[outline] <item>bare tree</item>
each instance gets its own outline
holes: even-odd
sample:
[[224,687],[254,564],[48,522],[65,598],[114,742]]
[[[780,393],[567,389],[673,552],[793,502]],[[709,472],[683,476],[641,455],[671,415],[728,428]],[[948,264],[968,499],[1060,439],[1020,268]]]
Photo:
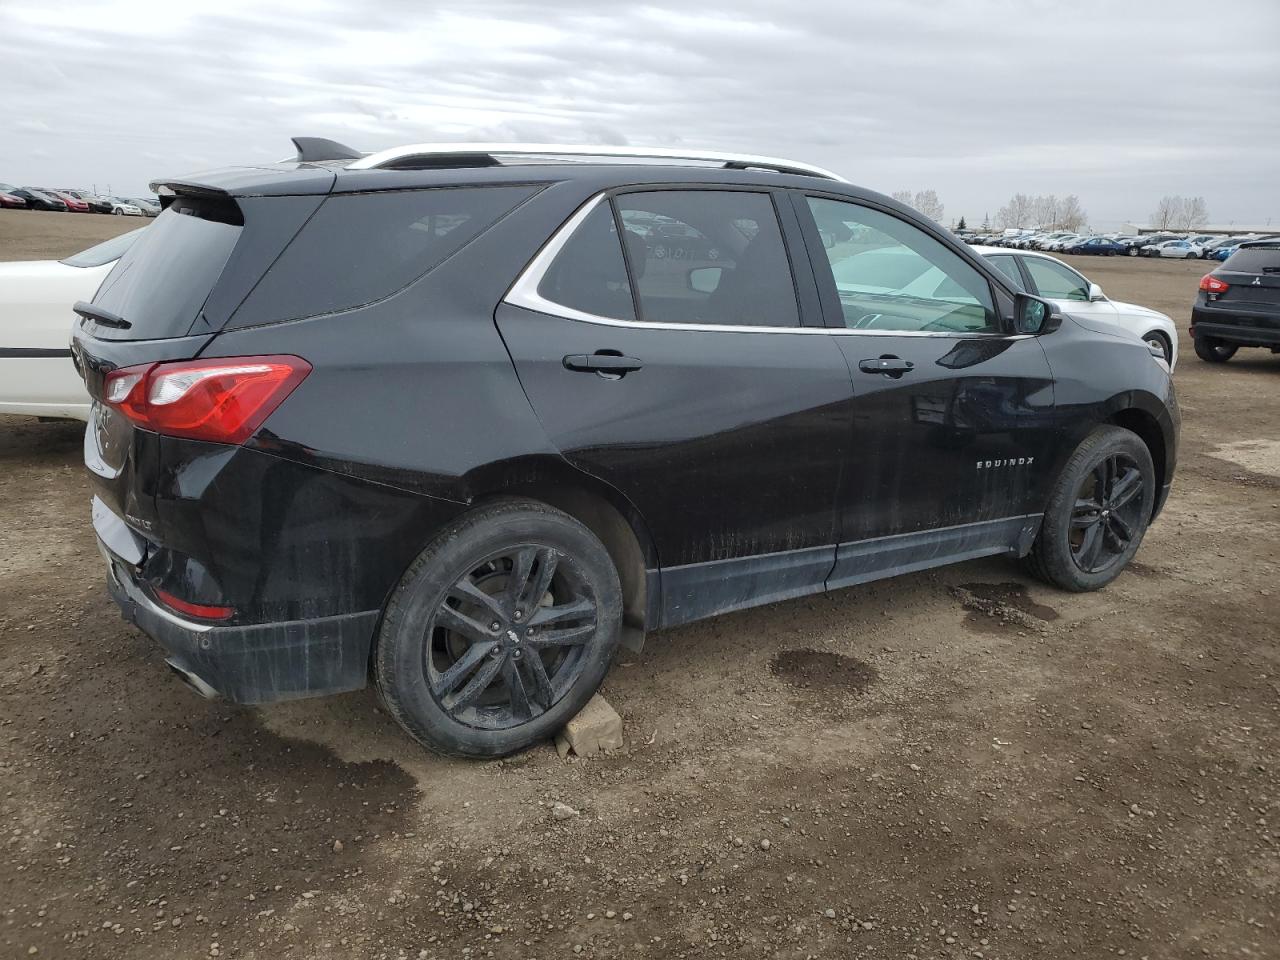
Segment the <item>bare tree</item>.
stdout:
[[1088,219],[1086,211],[1082,208],[1077,195],[1067,195],[1058,206],[1058,226],[1062,229],[1074,232],[1079,232],[1087,226]]
[[998,226],[1005,228],[1024,228],[1030,223],[1032,216],[1032,200],[1025,194],[1018,193],[1009,199],[1008,203],[999,209],[996,220]]
[[1183,197],[1167,195],[1161,198],[1155,210],[1150,217],[1150,225],[1158,229],[1167,229],[1174,226],[1182,217],[1182,209],[1184,204]]
[[1203,197],[1199,196],[1184,200],[1181,224],[1183,229],[1190,231],[1203,226],[1208,222],[1208,216],[1207,205]]
[[914,208],[925,216],[940,223],[944,215],[944,206],[940,201],[935,190],[929,189],[918,191],[915,195],[913,204]]
[[1035,225],[1042,229],[1051,230],[1058,229],[1060,225],[1059,199],[1055,195],[1037,195],[1031,200],[1032,210],[1031,216]]
[[906,205],[912,206],[914,197],[912,192],[908,190],[904,190],[902,191],[896,191],[891,194],[891,197],[895,200]]

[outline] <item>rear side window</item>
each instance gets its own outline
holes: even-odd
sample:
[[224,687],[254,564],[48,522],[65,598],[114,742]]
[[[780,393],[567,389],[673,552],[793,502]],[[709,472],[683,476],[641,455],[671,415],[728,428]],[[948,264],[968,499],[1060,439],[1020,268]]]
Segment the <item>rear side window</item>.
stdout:
[[531,195],[539,188],[526,186],[445,188],[338,195],[328,197],[254,290],[231,323],[240,326],[280,321],[346,310],[386,298],[433,269]]
[[539,295],[551,302],[596,316],[616,319],[635,320],[634,307],[622,250],[611,208],[608,203],[599,203],[573,233],[541,280],[538,289]]
[[186,335],[218,279],[242,231],[238,210],[233,201],[178,198],[146,228],[123,254],[93,299],[96,304],[128,321],[128,329],[102,327],[93,334],[104,339],[139,340],[177,337]]
[[1280,245],[1259,247],[1241,247],[1229,256],[1220,269],[1257,274],[1280,274]]
[[663,323],[798,327],[799,317],[793,278],[776,214],[769,194],[737,191],[678,190],[623,194],[614,200],[626,235],[628,260],[635,280],[642,320]]
[[1011,281],[1015,289],[1021,292],[1025,292],[1025,285],[1020,271],[1014,257],[1007,255],[990,255],[985,258]]

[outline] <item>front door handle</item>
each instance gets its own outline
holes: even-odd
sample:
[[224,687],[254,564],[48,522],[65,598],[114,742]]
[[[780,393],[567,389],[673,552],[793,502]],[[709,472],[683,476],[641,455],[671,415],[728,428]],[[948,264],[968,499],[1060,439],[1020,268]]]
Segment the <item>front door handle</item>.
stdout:
[[877,373],[893,377],[899,377],[913,370],[914,364],[910,361],[894,356],[882,356],[882,357],[862,360],[859,364],[859,370],[865,373]]
[[563,365],[567,370],[619,375],[642,369],[643,363],[639,359],[614,353],[599,352],[589,355],[567,355],[563,357]]

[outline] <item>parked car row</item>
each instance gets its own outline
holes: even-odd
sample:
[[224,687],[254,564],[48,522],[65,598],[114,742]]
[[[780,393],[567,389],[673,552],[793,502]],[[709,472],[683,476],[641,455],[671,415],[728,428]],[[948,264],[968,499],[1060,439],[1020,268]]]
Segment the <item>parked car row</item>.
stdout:
[[1086,235],[1063,231],[1057,232],[1029,231],[1015,234],[978,234],[962,235],[961,239],[972,245],[1063,253],[1077,255],[1121,255],[1184,259],[1227,259],[1241,243],[1272,238],[1255,234],[1225,237],[1206,234],[1189,235],[1169,233],[1137,235]]
[[155,199],[100,195],[77,189],[53,189],[42,187],[22,187],[0,182],[0,208],[6,208],[154,217],[160,213],[160,206]]

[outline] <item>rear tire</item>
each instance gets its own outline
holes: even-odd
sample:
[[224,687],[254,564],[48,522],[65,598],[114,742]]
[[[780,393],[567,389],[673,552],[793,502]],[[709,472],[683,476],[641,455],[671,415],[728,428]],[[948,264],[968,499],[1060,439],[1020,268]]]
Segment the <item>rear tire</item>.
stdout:
[[1200,336],[1195,336],[1194,341],[1195,354],[1202,360],[1212,363],[1223,363],[1232,358],[1238,349],[1238,345],[1226,343],[1215,338]]
[[622,612],[621,582],[605,547],[591,531],[563,512],[533,501],[510,500],[483,507],[461,517],[434,539],[406,571],[387,605],[376,641],[373,669],[377,689],[390,715],[419,743],[439,753],[470,757],[497,757],[515,752],[554,734],[586,704],[606,675],[620,639]]
[[1061,589],[1076,592],[1098,590],[1119,576],[1139,547],[1151,518],[1156,495],[1154,466],[1147,446],[1135,433],[1121,427],[1106,425],[1095,429],[1073,453],[1052,488],[1039,533],[1026,562],[1033,575]]

